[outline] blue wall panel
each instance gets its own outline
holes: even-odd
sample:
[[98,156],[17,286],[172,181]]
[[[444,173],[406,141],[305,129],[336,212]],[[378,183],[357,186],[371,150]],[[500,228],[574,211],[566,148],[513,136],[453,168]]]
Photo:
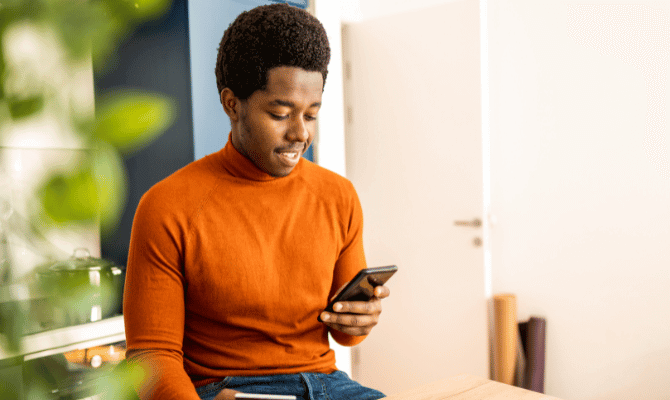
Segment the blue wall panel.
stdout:
[[175,100],[178,108],[175,122],[163,135],[146,147],[123,158],[128,175],[128,200],[116,232],[102,241],[102,256],[121,265],[126,265],[132,221],[141,196],[153,185],[187,164],[194,160],[190,80],[187,7],[186,0],[173,0],[171,9],[160,19],[146,23],[133,32],[118,49],[117,62],[112,71],[103,75],[96,74],[94,78],[96,99],[119,88],[132,87],[165,94]]

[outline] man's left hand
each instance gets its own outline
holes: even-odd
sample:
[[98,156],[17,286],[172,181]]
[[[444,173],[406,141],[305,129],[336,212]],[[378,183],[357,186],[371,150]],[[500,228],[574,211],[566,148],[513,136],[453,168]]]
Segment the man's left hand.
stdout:
[[385,286],[377,286],[374,290],[374,296],[368,301],[342,301],[338,302],[333,306],[334,312],[322,312],[320,316],[323,322],[331,328],[353,336],[362,336],[367,335],[378,322],[382,310],[381,299],[388,297],[391,291]]

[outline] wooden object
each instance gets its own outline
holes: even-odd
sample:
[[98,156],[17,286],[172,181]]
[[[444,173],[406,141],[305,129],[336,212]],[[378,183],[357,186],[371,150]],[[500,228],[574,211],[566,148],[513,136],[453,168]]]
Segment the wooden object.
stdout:
[[493,297],[494,307],[494,326],[495,340],[493,352],[494,352],[494,373],[493,377],[496,381],[511,385],[514,383],[517,354],[517,342],[518,330],[516,312],[516,297],[512,294],[498,294]]
[[560,400],[554,397],[486,379],[465,374],[463,374],[418,387],[408,391],[386,397],[385,400],[513,400]]

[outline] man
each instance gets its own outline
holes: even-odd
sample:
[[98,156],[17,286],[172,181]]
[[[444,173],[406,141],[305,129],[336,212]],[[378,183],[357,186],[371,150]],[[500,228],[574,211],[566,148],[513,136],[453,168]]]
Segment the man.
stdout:
[[362,210],[351,182],[300,157],[314,138],[330,53],[327,37],[319,21],[301,9],[282,4],[258,7],[239,16],[223,34],[215,72],[222,105],[232,124],[228,142],[222,150],[194,162],[157,184],[144,195],[135,214],[127,270],[124,309],[129,359],[144,363],[148,375],[139,389],[140,397],[155,399],[225,399],[237,392],[287,394],[306,399],[378,399],[384,394],[360,385],[336,369],[334,354],[328,344],[328,332],[339,343],[348,347],[360,343],[377,322],[381,311],[380,299],[389,296],[389,289],[381,285],[370,302],[341,302],[332,313],[323,312],[329,298],[366,265],[362,243]]

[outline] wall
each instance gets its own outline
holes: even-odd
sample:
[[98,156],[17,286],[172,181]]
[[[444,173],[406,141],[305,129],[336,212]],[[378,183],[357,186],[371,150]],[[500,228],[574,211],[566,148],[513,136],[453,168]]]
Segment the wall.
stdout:
[[377,18],[384,16],[396,14],[429,7],[436,5],[449,3],[458,0],[414,0],[410,1],[406,0],[340,0],[342,21],[353,22]]
[[341,17],[341,9],[337,2],[325,0],[314,0],[313,2],[315,16],[322,22],[327,33],[331,50],[331,57],[328,76],[322,99],[323,106],[319,113],[318,122],[318,134],[315,146],[315,160],[322,166],[344,176],[346,173],[345,160],[343,80],[342,53]]
[[668,271],[670,256],[670,180],[667,167],[667,126],[664,120],[667,108],[667,68],[670,7],[664,2],[640,1],[650,7],[616,8],[611,1],[588,1],[608,6],[577,9],[570,1],[497,0],[489,2],[492,212],[498,217],[492,232],[493,291],[517,293],[519,319],[535,314],[547,317],[546,392],[561,398],[579,400],[639,398],[670,399],[670,275]]
[[190,59],[192,75],[193,119],[195,160],[224,148],[230,129],[230,122],[222,107],[217,91],[215,72],[215,67],[219,44],[225,30],[241,12],[248,10],[265,1],[252,2],[226,1],[188,1],[188,9],[190,24],[189,31]]
[[188,55],[189,41],[188,37],[189,29],[186,0],[173,0],[171,8],[157,20],[146,22],[136,30],[119,46],[116,67],[102,75],[95,76],[96,100],[100,98],[111,91],[129,87],[163,94],[174,100],[177,107],[175,121],[162,135],[145,147],[123,157],[128,180],[128,195],[126,207],[119,222],[118,229],[102,242],[102,254],[104,258],[111,260],[122,266],[126,265],[133,218],[141,197],[149,188],[175,171],[194,160],[190,70]]

